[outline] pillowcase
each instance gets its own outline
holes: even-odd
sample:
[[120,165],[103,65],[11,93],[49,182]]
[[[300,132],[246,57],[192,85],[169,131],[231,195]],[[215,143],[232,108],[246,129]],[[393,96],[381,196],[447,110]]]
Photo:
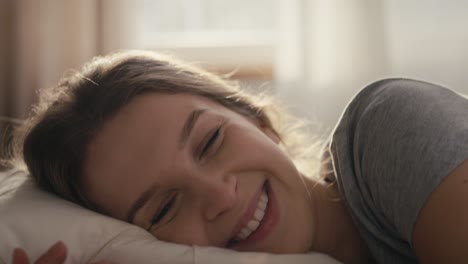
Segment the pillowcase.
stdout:
[[0,263],[11,263],[14,247],[22,247],[28,254],[31,261],[35,260],[57,241],[61,240],[67,245],[68,251],[67,263],[87,263],[104,259],[119,263],[152,263],[156,264],[169,263],[185,263],[189,264],[202,263],[269,263],[278,264],[282,263],[297,264],[303,263],[332,264],[340,263],[326,255],[315,253],[287,255],[277,255],[265,253],[247,253],[211,247],[186,246],[168,243],[158,240],[145,230],[134,225],[99,214],[40,190],[24,172],[8,173],[0,173]]

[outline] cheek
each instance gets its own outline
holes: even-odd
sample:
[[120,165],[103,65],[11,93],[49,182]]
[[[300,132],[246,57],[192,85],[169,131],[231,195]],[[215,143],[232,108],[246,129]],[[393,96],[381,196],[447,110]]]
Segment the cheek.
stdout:
[[187,204],[187,207],[181,208],[176,218],[168,224],[159,228],[151,233],[158,239],[162,241],[186,245],[213,246],[204,227],[203,223],[197,215],[195,209]]
[[[240,155],[251,158],[256,156],[256,160],[262,158],[266,161],[270,161],[275,158],[279,158],[282,151],[277,143],[276,143],[258,128],[252,124],[249,123],[245,124],[237,124],[229,125],[226,129],[225,137],[226,149],[229,152],[233,155]],[[286,157],[280,157],[284,159]]]
[[227,153],[223,159],[228,160],[236,169],[253,170],[265,172],[265,174],[281,193],[283,199],[295,199],[292,202],[305,199],[307,194],[301,175],[289,155],[274,141],[260,131],[255,131],[239,129],[232,129],[231,140]]

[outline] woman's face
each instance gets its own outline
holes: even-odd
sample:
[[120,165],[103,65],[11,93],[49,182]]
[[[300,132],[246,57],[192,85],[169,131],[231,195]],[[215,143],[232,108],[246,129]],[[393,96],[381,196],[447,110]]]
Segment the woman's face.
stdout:
[[223,247],[241,251],[261,251],[277,253],[293,253],[309,251],[314,232],[311,202],[297,170],[290,158],[278,145],[279,140],[271,130],[263,126],[256,120],[244,116],[206,98],[187,94],[155,94],[142,95],[134,99],[105,124],[90,144],[86,162],[83,183],[86,195],[106,213],[119,219],[133,223],[146,229],[162,241],[193,245]]

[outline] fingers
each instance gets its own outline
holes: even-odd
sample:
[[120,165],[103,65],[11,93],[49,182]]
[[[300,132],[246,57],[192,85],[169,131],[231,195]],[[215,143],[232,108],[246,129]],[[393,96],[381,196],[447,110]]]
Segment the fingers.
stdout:
[[[48,251],[39,257],[35,263],[36,264],[62,264],[65,262],[67,255],[67,248],[63,242],[59,241],[52,246]],[[29,260],[27,254],[23,249],[19,248],[15,248],[13,252],[13,264],[29,264]],[[91,264],[112,264],[112,262],[108,261],[98,261]]]
[[25,251],[23,249],[19,248],[15,248],[13,252],[13,264],[29,264],[29,260],[27,255]]
[[56,243],[48,250],[48,251],[39,257],[35,263],[36,264],[61,264],[65,262],[67,255],[67,249],[64,243],[60,241]]

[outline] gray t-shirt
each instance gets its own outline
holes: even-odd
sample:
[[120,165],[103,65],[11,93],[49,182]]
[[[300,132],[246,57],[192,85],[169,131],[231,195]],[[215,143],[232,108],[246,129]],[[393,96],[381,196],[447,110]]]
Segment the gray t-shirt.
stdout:
[[468,98],[449,89],[425,82],[405,79],[386,79],[372,84],[361,90],[347,106],[332,135],[330,149],[336,178],[340,190],[343,194],[354,221],[378,263],[417,263],[417,259],[412,249],[412,237],[413,229],[419,213],[431,193],[451,171],[468,158]]

